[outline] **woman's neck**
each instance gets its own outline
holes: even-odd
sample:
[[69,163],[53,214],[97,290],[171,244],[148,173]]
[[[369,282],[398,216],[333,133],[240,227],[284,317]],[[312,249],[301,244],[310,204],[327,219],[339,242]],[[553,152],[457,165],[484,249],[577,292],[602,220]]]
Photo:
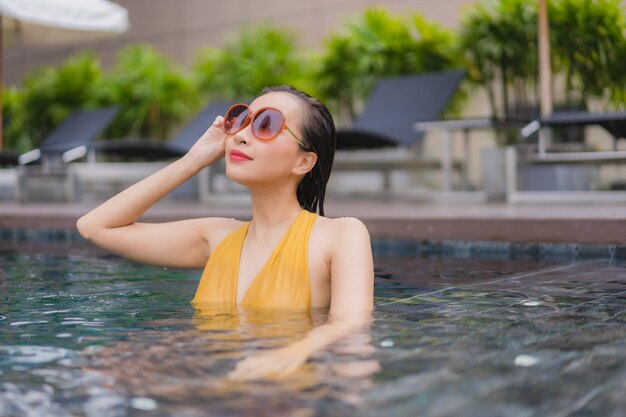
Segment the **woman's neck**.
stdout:
[[276,229],[281,231],[293,222],[296,217],[302,210],[299,204],[295,193],[291,189],[287,192],[282,190],[275,190],[271,191],[263,190],[251,190],[252,210],[252,220],[250,224],[249,233],[258,237],[271,236]]

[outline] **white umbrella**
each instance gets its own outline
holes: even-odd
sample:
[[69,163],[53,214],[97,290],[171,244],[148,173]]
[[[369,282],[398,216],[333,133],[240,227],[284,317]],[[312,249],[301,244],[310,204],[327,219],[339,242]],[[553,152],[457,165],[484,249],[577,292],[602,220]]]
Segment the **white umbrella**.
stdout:
[[128,28],[128,14],[126,9],[108,0],[0,0],[0,151],[3,147],[2,104],[2,17],[9,18],[33,24],[71,30],[122,33]]

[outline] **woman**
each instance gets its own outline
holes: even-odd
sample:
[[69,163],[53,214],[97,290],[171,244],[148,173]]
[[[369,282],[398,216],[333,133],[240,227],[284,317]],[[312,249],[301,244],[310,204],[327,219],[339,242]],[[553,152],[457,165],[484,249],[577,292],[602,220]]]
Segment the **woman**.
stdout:
[[[189,268],[205,268],[193,303],[222,302],[258,307],[330,307],[329,322],[312,330],[304,339],[285,348],[248,358],[230,375],[234,378],[252,378],[285,374],[294,370],[312,354],[366,323],[373,306],[373,266],[369,236],[362,222],[352,218],[331,219],[323,217],[324,190],[330,174],[335,146],[335,129],[331,115],[322,103],[299,90],[284,86],[267,89],[248,106],[235,104],[224,117],[218,117],[185,156],[115,196],[79,219],[76,225],[81,235],[95,244],[132,260],[168,267]],[[222,157],[226,157],[226,176],[250,189],[252,201],[252,220],[248,223],[226,218],[204,218],[156,224],[138,223],[137,219],[151,206],[182,183]]]

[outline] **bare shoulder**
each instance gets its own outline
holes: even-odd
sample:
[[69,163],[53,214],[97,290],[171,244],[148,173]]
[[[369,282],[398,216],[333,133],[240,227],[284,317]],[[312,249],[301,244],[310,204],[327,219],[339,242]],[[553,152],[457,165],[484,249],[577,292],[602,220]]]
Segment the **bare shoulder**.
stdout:
[[359,219],[351,217],[347,217],[335,218],[333,219],[320,216],[318,220],[320,231],[326,237],[334,242],[347,242],[357,240],[366,240],[369,244],[369,233],[364,223]]
[[318,221],[323,228],[336,231],[340,229],[340,230],[351,231],[366,231],[367,229],[364,223],[360,220],[356,218],[352,217],[329,218],[325,217],[319,216]]

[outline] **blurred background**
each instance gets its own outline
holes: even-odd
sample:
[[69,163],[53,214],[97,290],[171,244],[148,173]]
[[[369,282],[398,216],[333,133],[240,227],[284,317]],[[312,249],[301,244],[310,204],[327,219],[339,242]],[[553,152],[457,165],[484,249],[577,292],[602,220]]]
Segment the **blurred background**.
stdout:
[[20,32],[13,21],[5,27],[5,54],[4,71],[6,85],[19,85],[28,71],[41,66],[60,64],[65,58],[86,48],[98,52],[104,67],[111,67],[115,62],[116,52],[128,44],[139,43],[149,44],[176,62],[188,67],[192,66],[199,48],[208,46],[220,47],[243,27],[265,22],[277,27],[289,28],[297,34],[298,47],[320,51],[324,40],[333,32],[344,26],[347,21],[371,7],[382,6],[392,13],[400,15],[417,12],[448,29],[457,28],[464,7],[477,2],[472,0],[414,0],[410,1],[396,0],[381,1],[361,0],[304,0],[298,1],[276,0],[261,1],[239,0],[224,2],[205,0],[119,0],[115,2],[128,10],[130,25],[127,32],[120,35],[102,38],[39,26]]
[[[443,113],[442,118],[484,118],[528,121],[539,116],[537,25],[537,1],[519,0],[391,0],[375,2],[370,0],[262,1],[237,0],[226,2],[192,0],[120,0],[115,2],[128,10],[129,29],[121,35],[60,30],[4,19],[3,38],[4,113],[6,118],[3,148],[23,153],[38,146],[44,137],[76,108],[115,105],[122,110],[104,132],[103,139],[138,137],[165,142],[208,102],[218,99],[247,99],[255,96],[264,86],[289,83],[322,99],[331,109],[339,125],[346,128],[358,116],[378,80],[387,77],[462,69],[467,76]],[[549,4],[553,109],[575,111],[622,111],[626,102],[626,24],[623,0],[550,0]],[[452,146],[454,155],[470,154],[472,161],[485,160],[484,150],[520,143],[519,130],[498,129],[473,135],[470,148],[455,140]],[[624,144],[599,127],[591,127],[585,139],[581,129],[564,132],[564,142],[583,144],[581,150],[624,149]],[[619,187],[623,171],[613,163],[584,170],[585,189],[608,189]],[[485,162],[469,164],[464,189],[472,190],[493,187],[485,177]],[[441,153],[441,135],[429,132],[420,153],[435,155]],[[501,170],[495,173],[501,183],[493,186],[503,188]]]
[[[116,88],[131,95],[132,85],[121,86],[131,73],[151,71],[152,83],[142,102],[133,103],[147,108],[151,99],[169,100],[171,105],[161,102],[160,114],[140,127],[124,125],[121,119],[134,120],[143,119],[142,115],[120,116],[107,135],[111,137],[140,135],[166,138],[175,126],[194,113],[210,95],[226,98],[250,98],[267,85],[290,83],[328,101],[340,122],[348,123],[359,101],[369,93],[376,79],[386,76],[457,67],[458,63],[452,61],[452,33],[458,26],[463,10],[476,2],[465,0],[388,1],[381,4],[373,1],[239,1],[227,2],[183,0],[128,0],[115,2],[128,10],[129,29],[120,35],[70,31],[29,24],[26,31],[17,20],[4,20],[4,85],[16,87],[5,92],[5,112],[18,111],[19,102],[32,104],[21,109],[27,113],[35,100],[42,104],[43,95],[54,101],[35,112],[45,119],[36,124],[42,131],[61,121],[69,113],[68,107],[80,104],[82,100],[111,103],[120,101],[110,96]],[[43,133],[30,133],[20,141],[16,135],[22,128],[16,119],[14,129],[6,132],[5,147],[25,151],[36,145]],[[49,89],[68,90],[61,79],[73,83],[76,97],[68,97],[68,93]],[[158,68],[169,73],[168,81],[152,72]],[[46,121],[44,114],[51,105],[57,109]],[[54,76],[54,69],[67,75]],[[38,95],[34,90],[49,90]],[[376,50],[381,53],[376,56],[370,53]],[[88,86],[93,93],[85,93]]]

